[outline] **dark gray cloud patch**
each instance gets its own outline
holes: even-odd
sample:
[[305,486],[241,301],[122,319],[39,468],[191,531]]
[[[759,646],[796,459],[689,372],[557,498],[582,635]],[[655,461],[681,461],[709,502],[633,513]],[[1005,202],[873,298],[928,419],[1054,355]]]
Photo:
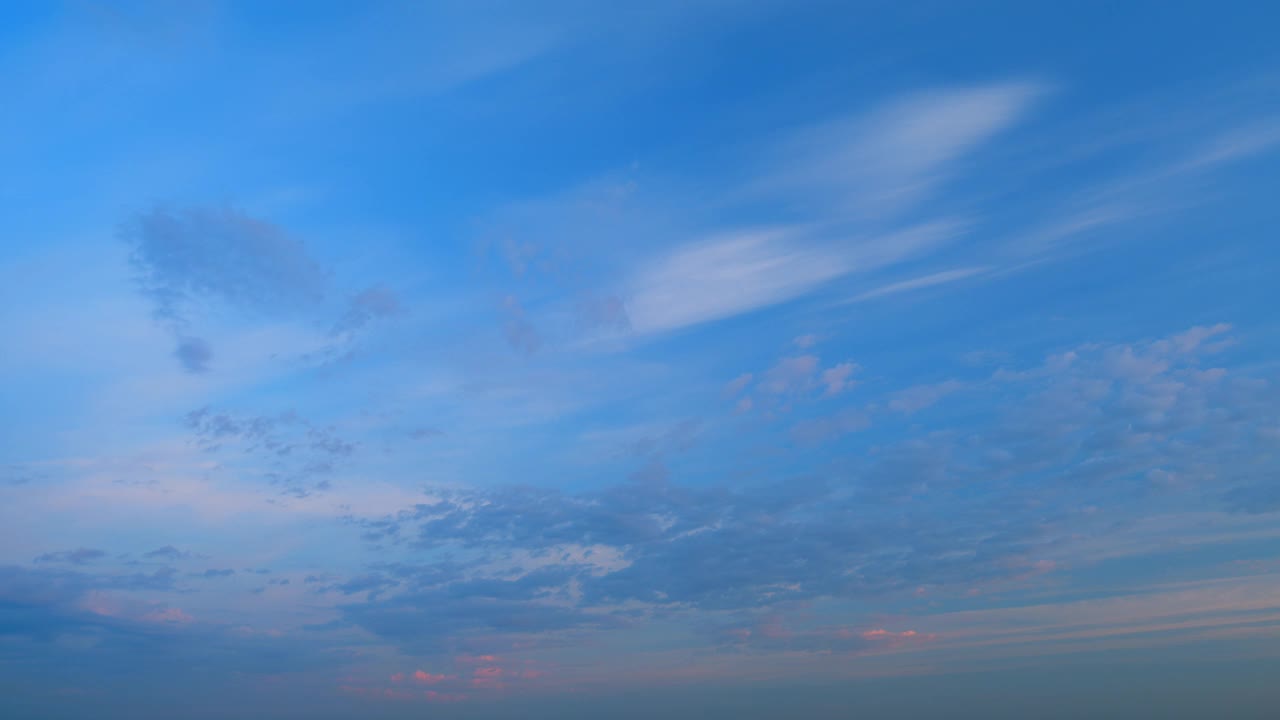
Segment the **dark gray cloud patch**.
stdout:
[[131,248],[131,261],[143,292],[152,300],[157,318],[182,326],[192,303],[215,301],[258,311],[277,311],[314,305],[324,299],[328,278],[308,253],[304,245],[277,226],[230,207],[212,208],[193,207],[181,209],[158,208],[138,215],[124,225],[120,235]]
[[188,372],[195,374],[205,373],[209,370],[213,355],[212,347],[205,340],[195,337],[186,336],[179,338],[174,354],[182,367]]
[[211,344],[194,332],[199,319],[208,312],[231,310],[252,317],[293,317],[328,328],[333,341],[327,346],[298,356],[304,362],[334,363],[353,354],[356,337],[375,321],[401,312],[401,297],[379,283],[354,294],[345,303],[339,302],[329,271],[313,258],[306,245],[281,227],[232,207],[194,207],[160,207],[136,215],[121,226],[119,235],[130,251],[129,259],[139,289],[151,302],[155,319],[175,336],[174,356],[184,370],[193,374],[211,371],[214,352]]

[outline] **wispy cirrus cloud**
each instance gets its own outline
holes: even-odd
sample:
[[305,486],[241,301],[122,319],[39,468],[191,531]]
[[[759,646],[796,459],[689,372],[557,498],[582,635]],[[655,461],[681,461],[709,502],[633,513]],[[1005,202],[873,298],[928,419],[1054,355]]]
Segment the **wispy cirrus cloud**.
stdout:
[[1030,82],[1011,82],[981,86],[940,88],[917,92],[890,101],[866,113],[857,113],[796,132],[769,153],[774,165],[756,184],[763,190],[793,194],[803,204],[834,215],[887,216],[903,211],[957,173],[957,164],[967,155],[1000,133],[1014,126],[1046,91],[1045,86]]

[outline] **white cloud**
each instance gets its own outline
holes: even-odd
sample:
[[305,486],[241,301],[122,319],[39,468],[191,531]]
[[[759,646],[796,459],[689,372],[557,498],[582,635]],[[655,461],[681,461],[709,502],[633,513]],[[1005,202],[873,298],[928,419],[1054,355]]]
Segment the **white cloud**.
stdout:
[[781,394],[800,391],[810,386],[819,365],[819,359],[811,354],[793,357],[783,358],[768,372],[760,384],[760,389],[773,394]]
[[813,199],[840,206],[843,212],[883,215],[901,209],[921,199],[937,183],[946,178],[954,163],[969,151],[1015,123],[1042,90],[1032,83],[1006,83],[975,87],[942,89],[913,94],[872,112],[834,121],[800,132],[778,152],[776,174],[764,183],[764,188],[798,190]]
[[986,272],[989,268],[983,267],[967,267],[939,272],[879,287],[855,296],[849,302],[859,302],[885,296],[913,290],[931,287],[957,281]]
[[634,331],[641,334],[670,330],[731,316],[794,298],[844,273],[849,262],[832,249],[796,242],[794,229],[748,231],[715,237],[681,247],[644,270],[634,282],[628,309]]
[[825,388],[825,395],[832,396],[852,387],[857,384],[850,376],[860,368],[855,363],[844,362],[822,371],[821,381]]
[[841,276],[852,273],[867,272],[916,256],[949,240],[963,228],[955,221],[934,221],[891,233],[862,239],[819,242],[805,239],[797,228],[747,231],[714,237],[682,246],[641,271],[633,282],[627,309],[634,331],[639,334],[663,332],[737,315],[800,297]]

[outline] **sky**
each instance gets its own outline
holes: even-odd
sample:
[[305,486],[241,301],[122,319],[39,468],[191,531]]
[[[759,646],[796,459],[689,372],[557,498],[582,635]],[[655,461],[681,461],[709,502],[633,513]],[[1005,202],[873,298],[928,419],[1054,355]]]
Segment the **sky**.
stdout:
[[1280,702],[1280,560],[1280,202],[1280,8],[1265,2],[726,2],[111,2],[4,2],[0,14],[0,715],[7,719],[314,718],[1266,718]]

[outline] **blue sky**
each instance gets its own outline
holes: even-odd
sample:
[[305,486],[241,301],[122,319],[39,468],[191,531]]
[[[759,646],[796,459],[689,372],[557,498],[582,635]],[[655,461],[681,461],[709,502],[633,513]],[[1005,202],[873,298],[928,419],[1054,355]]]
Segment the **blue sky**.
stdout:
[[6,718],[645,717],[1268,717],[1280,664],[1280,339],[1275,187],[1280,187],[1280,17],[1267,3],[757,2],[83,3],[8,3],[0,12],[0,215],[0,670],[0,711]]

